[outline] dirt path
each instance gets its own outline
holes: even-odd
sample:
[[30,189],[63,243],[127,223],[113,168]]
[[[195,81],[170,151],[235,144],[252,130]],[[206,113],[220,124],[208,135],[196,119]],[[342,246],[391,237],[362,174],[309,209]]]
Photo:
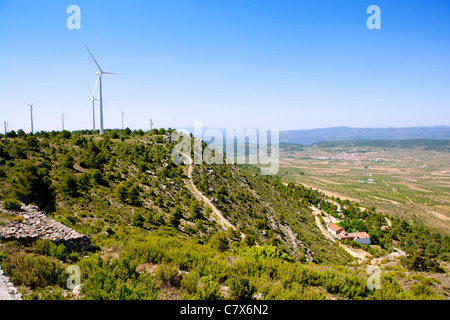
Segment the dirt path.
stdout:
[[[360,260],[360,262],[365,261],[366,257],[371,256],[371,254],[361,249],[355,248],[348,246],[345,245],[339,242],[339,245],[345,250],[352,256]],[[317,208],[313,206],[310,206],[311,210],[312,209],[316,224],[325,237],[333,242],[338,241],[332,237],[325,229],[325,228],[321,225],[319,216],[323,212]]]
[[321,226],[319,215],[320,217],[321,212],[319,209],[313,206],[310,206],[311,210],[312,209],[316,224],[319,229],[327,239],[331,240],[333,242],[335,241],[330,234],[326,231],[322,225]]
[[349,254],[361,260],[361,262],[365,260],[367,258],[365,257],[371,256],[371,254],[361,249],[355,248],[353,248],[349,246],[344,245],[341,243],[340,242],[340,246],[344,248]]
[[[198,190],[194,183],[192,178],[193,168],[193,163],[192,158],[182,153],[181,154],[188,159],[188,188],[194,195],[198,200],[202,200],[205,203],[209,205],[212,210],[213,214],[212,215],[214,220],[221,226],[225,229],[231,228],[236,230],[236,227],[231,224],[223,215],[219,209],[202,193]],[[241,237],[245,237],[244,236],[241,232]]]

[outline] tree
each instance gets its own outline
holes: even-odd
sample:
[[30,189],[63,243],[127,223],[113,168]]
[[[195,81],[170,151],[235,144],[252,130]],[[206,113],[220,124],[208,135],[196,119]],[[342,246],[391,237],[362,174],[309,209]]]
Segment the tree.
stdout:
[[427,253],[422,249],[417,250],[412,250],[408,252],[406,256],[401,259],[402,264],[407,268],[414,271],[427,272],[427,271],[436,272],[445,272],[440,266],[438,262],[433,258],[431,254]]
[[9,132],[8,131],[7,136],[10,138],[16,138],[18,136],[16,132],[13,130]]
[[49,212],[55,211],[55,194],[49,174],[48,170],[44,168],[39,168],[32,163],[28,161],[23,164],[23,165],[14,179],[11,184],[11,191],[14,197],[27,204],[35,204],[42,210]]
[[67,130],[63,130],[62,132],[61,130],[61,136],[66,139],[70,139],[72,134],[71,133],[71,132]]
[[180,206],[178,205],[176,205],[174,209],[170,212],[169,217],[169,222],[172,226],[176,228],[179,226],[181,218],[182,218],[182,210]]
[[209,240],[209,242],[213,248],[215,248],[220,251],[223,252],[229,249],[229,242],[228,240],[225,232],[222,231],[217,233]]
[[248,278],[246,277],[242,277],[238,275],[233,275],[227,282],[230,289],[230,294],[234,299],[239,300],[244,300],[252,298],[252,297],[256,290],[255,286],[251,284]]
[[196,220],[202,218],[200,211],[200,209],[197,202],[196,201],[192,201],[189,208],[190,217],[192,220]]
[[62,192],[72,197],[76,197],[79,195],[78,192],[78,182],[76,178],[73,175],[69,174],[70,175],[66,175],[66,176],[60,184],[60,188]]
[[145,220],[141,213],[138,211],[137,211],[133,214],[132,221],[132,225],[138,227],[142,227],[144,223]]
[[249,234],[245,234],[244,238],[241,240],[241,244],[244,246],[253,246],[255,244],[255,240],[253,236]]
[[68,154],[67,154],[64,159],[62,163],[63,166],[69,169],[72,169],[74,165],[74,159],[72,155]]

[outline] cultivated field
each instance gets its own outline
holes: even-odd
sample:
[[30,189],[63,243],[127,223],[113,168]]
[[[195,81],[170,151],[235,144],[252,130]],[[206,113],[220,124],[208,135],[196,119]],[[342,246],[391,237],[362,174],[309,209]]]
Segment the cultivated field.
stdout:
[[379,211],[415,221],[439,230],[446,234],[450,234],[450,153],[446,150],[430,150],[422,146],[410,148],[391,148],[371,146],[356,146],[346,143],[338,144],[333,145],[315,145],[301,148],[287,144],[281,148],[280,163],[280,175],[284,182],[293,181],[322,191],[328,195],[356,201],[362,205],[368,207],[375,206]]

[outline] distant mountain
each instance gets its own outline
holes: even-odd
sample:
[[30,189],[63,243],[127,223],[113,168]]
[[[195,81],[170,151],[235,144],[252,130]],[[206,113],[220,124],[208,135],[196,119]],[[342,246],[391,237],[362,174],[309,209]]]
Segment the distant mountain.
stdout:
[[296,130],[280,131],[280,142],[304,145],[309,145],[317,142],[326,141],[373,140],[397,140],[420,139],[450,139],[450,126],[430,126],[428,127],[417,127],[395,128],[361,128],[339,127],[305,130]]

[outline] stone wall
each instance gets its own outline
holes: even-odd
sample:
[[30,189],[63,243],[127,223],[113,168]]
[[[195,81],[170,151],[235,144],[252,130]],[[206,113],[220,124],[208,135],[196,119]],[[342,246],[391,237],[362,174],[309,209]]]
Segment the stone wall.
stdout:
[[30,244],[39,239],[48,239],[57,244],[64,244],[69,251],[79,251],[91,249],[91,243],[88,236],[81,234],[46,216],[45,212],[39,211],[37,207],[33,206],[26,206],[22,205],[21,211],[15,212],[8,211],[0,208],[1,213],[23,217],[12,221],[0,226],[0,240],[5,241],[12,240],[19,241],[26,244]]

